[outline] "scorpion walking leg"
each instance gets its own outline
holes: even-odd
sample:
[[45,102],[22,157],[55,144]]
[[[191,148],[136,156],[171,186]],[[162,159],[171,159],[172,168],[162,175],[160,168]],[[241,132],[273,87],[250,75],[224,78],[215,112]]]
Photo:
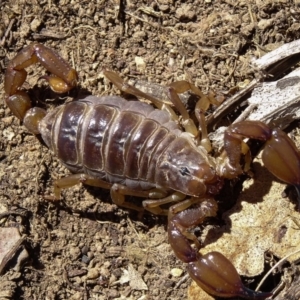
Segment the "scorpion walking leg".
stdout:
[[125,196],[132,196],[146,198],[144,197],[160,198],[166,195],[164,191],[156,189],[146,190],[148,191],[137,190],[131,189],[126,186],[119,184],[113,184],[110,191],[113,202],[119,206],[126,207],[124,208],[132,209],[140,212],[144,212],[144,208],[133,204],[125,200]]
[[[199,131],[196,127],[194,121],[190,117],[187,111],[179,97],[178,94],[183,93],[190,90],[196,95],[200,97],[200,99],[197,104],[196,110],[201,111],[203,117],[200,123],[200,116],[198,119],[202,135],[201,141],[204,146],[210,151],[211,147],[207,134],[206,124],[205,123],[204,112],[208,109],[211,104],[218,105],[220,104],[214,97],[205,95],[193,84],[185,80],[175,82],[169,85],[169,97],[171,101],[181,115],[183,120],[182,124],[186,131],[194,137],[198,136]],[[172,108],[168,105],[164,103],[160,100],[148,94],[143,92],[135,87],[126,83],[118,74],[112,71],[105,70],[103,72],[106,77],[117,87],[122,91],[129,94],[144,98],[150,101],[158,108],[162,110],[166,110],[169,114],[174,122],[179,122],[178,117]]]
[[[187,203],[183,204],[179,203],[170,208],[168,227],[168,231],[169,241],[177,257],[184,262],[188,264],[187,269],[189,274],[198,285],[209,294],[222,297],[239,297],[251,299],[264,299],[272,295],[270,293],[263,293],[255,292],[246,288],[243,284],[235,268],[229,260],[219,252],[212,252],[202,255],[195,249],[191,245],[189,240],[193,240],[195,244],[199,249],[200,245],[195,236],[188,232],[189,229],[203,222],[206,217],[215,216],[217,211],[217,202],[213,199],[208,197],[201,199],[195,199],[191,202],[198,202],[198,206],[186,209]],[[182,208],[182,211],[175,213]]]
[[127,83],[115,72],[107,70],[104,70],[103,73],[119,90],[125,93],[133,95],[137,97],[139,97],[147,99],[153,103],[157,108],[162,109],[163,105],[162,101],[150,95],[145,93],[133,86]]
[[[166,197],[165,198],[152,200],[148,199],[143,201],[143,207],[147,210],[154,214],[161,215],[168,215],[169,211],[170,210],[161,208],[161,205],[168,204],[173,202],[177,202],[182,200],[187,196],[179,192],[175,192],[170,195]],[[148,195],[152,198],[155,198],[151,195]],[[162,198],[160,197],[155,197],[156,198]]]
[[[139,211],[147,210],[154,214],[161,215],[168,215],[170,212],[170,210],[161,208],[161,206],[167,204],[180,201],[177,205],[173,205],[172,208],[174,208],[174,212],[177,212],[176,207],[180,206],[180,210],[184,209],[200,201],[196,198],[193,198],[183,201],[182,200],[187,196],[179,192],[175,192],[170,195],[166,196],[168,193],[161,189],[154,188],[146,191],[134,190],[122,185],[118,184],[113,184],[111,188],[111,196],[114,203],[121,206]],[[125,196],[133,196],[138,197],[149,198],[151,199],[143,200],[143,208],[137,206],[129,202],[125,201]]]
[[[175,192],[170,195],[166,196],[168,193],[161,189],[155,188],[147,191],[137,190],[131,189],[126,186],[119,184],[113,184],[111,188],[111,197],[114,203],[118,205],[126,208],[133,209],[138,211],[142,211],[145,209],[149,211],[154,214],[161,215],[168,215],[170,210],[161,208],[161,205],[168,204],[174,202],[178,202],[182,200],[187,196],[179,192]],[[151,198],[143,201],[143,208],[135,205],[125,200],[125,196],[132,196],[146,198]],[[188,199],[189,204],[185,206],[188,207],[194,203],[189,200]],[[188,200],[181,202],[180,202],[181,206]]]
[[99,187],[106,189],[110,189],[112,185],[112,184],[109,183],[103,180],[95,178],[86,174],[73,174],[66,177],[55,180],[54,185],[54,196],[56,200],[60,199],[61,190],[64,189],[69,188],[76,185],[81,183],[92,186]]
[[170,84],[169,83],[169,87],[173,88],[176,92],[178,94],[183,93],[190,90],[196,95],[199,96],[201,104],[201,108],[205,111],[207,110],[211,103],[212,104],[218,106],[220,105],[220,102],[215,99],[212,95],[206,95],[198,88],[192,83],[189,82],[185,80],[181,80],[183,81],[177,81]]
[[125,195],[129,195],[139,197],[149,197],[149,191],[138,191],[130,189],[128,187],[118,184],[112,184],[106,181],[91,176],[86,174],[73,174],[66,177],[55,180],[54,185],[54,199],[59,200],[62,189],[69,188],[73,186],[81,183],[87,185],[101,188],[106,189],[110,189],[111,197],[114,203],[120,206],[142,212],[143,208],[135,205],[129,202],[125,201]]
[[105,70],[103,72],[106,77],[120,90],[125,93],[129,94],[146,99],[150,101],[159,109],[167,111],[171,117],[175,122],[178,122],[178,117],[172,108],[168,105],[164,103],[159,99],[158,99],[153,96],[146,93],[127,83],[116,73],[112,71]]
[[[211,104],[218,106],[220,104],[214,97],[210,97],[204,94],[193,84],[187,81],[178,81],[169,85],[169,97],[172,102],[176,108],[179,112],[183,119],[182,124],[186,131],[190,133],[193,137],[198,138],[199,133],[201,133],[201,138],[199,144],[205,148],[209,152],[212,150],[211,143],[208,137],[207,128],[204,114]],[[195,114],[199,124],[199,131],[196,127],[193,121],[190,117],[187,111],[179,97],[178,94],[183,93],[190,90],[200,98],[196,105],[195,110]]]
[[[62,189],[69,188],[73,186],[81,183],[83,184],[106,189],[110,189],[110,193],[112,200],[116,205],[141,212],[145,209],[155,214],[163,214],[167,216],[168,210],[162,210],[159,206],[184,199],[185,195],[178,192],[175,193],[166,197],[167,193],[163,190],[155,188],[147,191],[137,190],[131,189],[126,186],[119,184],[112,184],[100,179],[90,176],[86,174],[73,174],[66,177],[55,180],[54,185],[54,199],[59,200]],[[155,199],[156,200],[143,200],[143,207],[138,206],[125,200],[125,196],[130,196]]]
[[[194,85],[186,81],[179,81],[172,83],[169,87],[169,97],[171,101],[179,112],[183,119],[182,124],[186,131],[190,133],[195,138],[198,134],[198,130],[195,125],[193,120],[191,120],[187,111],[179,97],[178,94],[190,90],[194,93],[201,98],[198,102],[204,103],[202,105],[206,110],[209,106],[213,100],[211,100],[206,96]],[[167,111],[171,117],[173,121],[179,123],[178,117],[172,108],[168,105],[164,103],[160,100],[148,94],[143,92],[135,87],[126,83],[118,74],[112,71],[105,70],[103,73],[110,81],[122,91],[126,93],[131,94],[137,97],[141,97],[146,99],[152,102],[159,109]]]
[[[183,119],[182,124],[186,131],[190,133],[196,138],[199,132],[201,132],[201,142],[210,152],[211,148],[210,142],[207,135],[207,131],[204,113],[208,109],[211,104],[218,106],[221,104],[212,96],[205,95],[202,91],[193,84],[187,81],[184,80],[180,81],[174,82],[169,85],[169,97],[171,101],[179,112]],[[194,123],[190,117],[186,109],[183,104],[178,95],[187,91],[191,91],[200,98],[199,99],[195,108],[195,112],[199,123],[199,131],[197,129]]]

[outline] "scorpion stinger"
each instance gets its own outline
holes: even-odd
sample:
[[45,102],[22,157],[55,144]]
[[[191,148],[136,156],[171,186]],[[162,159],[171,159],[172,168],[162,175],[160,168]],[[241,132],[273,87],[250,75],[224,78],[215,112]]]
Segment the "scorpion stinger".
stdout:
[[[109,71],[104,72],[122,91],[146,98],[159,108],[137,101],[128,101],[118,96],[106,96],[102,97],[90,96],[62,105],[47,113],[39,108],[31,108],[31,102],[26,93],[20,90],[27,76],[26,67],[38,62],[54,75],[45,77],[53,90],[60,92],[68,91],[77,84],[77,72],[54,51],[38,43],[33,43],[22,50],[8,65],[5,75],[5,100],[8,106],[30,131],[41,136],[48,147],[73,174],[67,177],[54,181],[54,192],[56,199],[60,198],[61,189],[80,183],[110,189],[111,198],[116,204],[142,212],[144,208],[156,214],[168,214],[168,230],[169,242],[177,257],[187,264],[187,271],[199,286],[212,295],[229,298],[236,296],[251,299],[265,299],[272,294],[251,291],[244,286],[233,264],[221,253],[214,251],[202,256],[198,251],[201,245],[190,229],[200,224],[208,217],[216,216],[217,204],[213,196],[219,193],[223,185],[224,178],[232,179],[243,173],[243,168],[240,164],[241,155],[246,154],[247,168],[251,160],[248,149],[242,138],[260,139],[267,144],[262,155],[265,166],[281,181],[300,187],[300,154],[292,141],[282,130],[270,128],[260,121],[244,121],[228,126],[224,136],[224,151],[218,159],[209,155],[210,147],[203,113],[211,100],[204,98],[197,104],[195,114],[200,124],[202,137],[177,97],[177,93],[190,89],[202,99],[203,94],[193,85],[185,81],[174,83],[169,86],[170,98],[182,117],[178,118],[171,107],[151,96],[125,83],[115,72]],[[145,198],[142,208],[125,200],[126,194]],[[166,204],[172,205],[168,210],[160,206]]]

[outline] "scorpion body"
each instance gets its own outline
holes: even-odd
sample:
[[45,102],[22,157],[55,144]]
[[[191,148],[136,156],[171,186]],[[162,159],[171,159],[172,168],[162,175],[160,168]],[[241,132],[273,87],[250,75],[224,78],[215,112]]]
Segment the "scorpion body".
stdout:
[[[178,118],[172,109],[155,98],[127,84],[114,72],[108,71],[103,72],[113,83],[123,91],[151,101],[159,110],[147,104],[136,101],[128,101],[116,96],[97,97],[89,96],[58,107],[49,113],[37,107],[32,108],[30,99],[21,87],[27,76],[25,68],[39,61],[52,75],[41,77],[46,79],[53,90],[60,93],[67,92],[77,84],[77,72],[53,50],[37,43],[32,43],[21,51],[9,62],[5,75],[5,102],[11,110],[33,134],[41,134],[46,144],[69,170],[75,174],[54,181],[54,196],[59,200],[61,189],[82,182],[89,185],[110,189],[111,198],[116,204],[142,212],[144,208],[156,214],[168,214],[168,236],[171,247],[178,258],[187,264],[187,269],[191,277],[207,292],[213,295],[228,298],[237,296],[249,299],[264,299],[273,294],[256,292],[245,288],[233,264],[219,252],[211,252],[204,255],[199,254],[200,243],[190,229],[202,223],[205,218],[217,216],[217,204],[213,197],[222,188],[223,178],[232,179],[243,173],[243,169],[240,164],[242,153],[248,166],[250,162],[249,150],[243,140],[245,138],[257,139],[266,143],[262,156],[265,167],[279,179],[300,188],[300,154],[291,139],[280,129],[272,129],[260,121],[245,121],[230,125],[224,133],[224,151],[216,158],[210,156],[205,121],[203,112],[207,107],[207,98],[193,85],[185,81],[178,82],[170,85],[169,89],[170,99],[182,117],[182,124],[186,131],[184,133],[178,123]],[[195,113],[201,129],[201,140],[197,128],[176,94],[190,89],[201,98],[196,106]],[[144,197],[143,208],[125,201],[125,195]],[[171,203],[170,209],[162,209],[162,205]]]
[[116,96],[98,97],[90,96],[85,99],[69,103],[59,107],[45,117],[40,123],[40,131],[43,139],[49,147],[72,173],[82,173],[113,183],[118,183],[133,189],[148,190],[152,188],[161,188],[171,190],[176,190],[187,195],[194,196],[206,193],[206,182],[212,181],[216,175],[209,166],[205,157],[194,145],[187,134],[183,133],[175,122],[171,120],[167,112],[155,109],[151,106],[145,103],[134,101],[128,101]]

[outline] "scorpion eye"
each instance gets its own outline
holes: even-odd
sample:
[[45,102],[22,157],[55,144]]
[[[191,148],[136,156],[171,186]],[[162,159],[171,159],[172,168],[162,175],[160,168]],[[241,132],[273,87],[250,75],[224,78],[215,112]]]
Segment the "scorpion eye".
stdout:
[[190,172],[188,168],[186,167],[181,167],[179,171],[181,175],[186,176],[186,175],[190,175]]

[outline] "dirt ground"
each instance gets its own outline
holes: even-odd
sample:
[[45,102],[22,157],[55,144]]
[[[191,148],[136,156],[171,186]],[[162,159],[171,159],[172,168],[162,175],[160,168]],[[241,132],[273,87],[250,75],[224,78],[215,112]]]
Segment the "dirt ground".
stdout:
[[[74,0],[50,1],[0,0],[0,71],[0,96],[4,98],[4,74],[7,63],[26,45],[34,41],[42,43],[57,51],[78,70],[80,83],[69,95],[77,97],[86,94],[103,95],[120,93],[103,77],[102,69],[109,69],[118,72],[125,80],[142,80],[163,85],[184,79],[194,83],[205,92],[212,90],[227,97],[229,92],[243,86],[257,74],[249,62],[283,44],[300,38],[300,1],[276,0],[237,1],[205,0],[172,1],[168,0],[144,1],[84,1]],[[0,279],[0,299],[160,299],[187,299],[187,290],[192,280],[187,277],[184,264],[177,260],[168,244],[166,231],[167,219],[147,214],[140,221],[136,212],[124,210],[111,203],[109,192],[93,188],[76,187],[63,191],[61,202],[46,201],[46,196],[52,194],[53,181],[69,173],[38,139],[27,131],[1,100],[0,107],[0,219],[2,227],[16,227],[25,239],[22,244],[29,252],[24,264],[18,269],[0,270],[3,274]],[[28,90],[32,99],[51,108],[64,102],[65,98],[57,98],[39,78],[46,72],[39,66],[29,67],[29,75],[23,87]]]

